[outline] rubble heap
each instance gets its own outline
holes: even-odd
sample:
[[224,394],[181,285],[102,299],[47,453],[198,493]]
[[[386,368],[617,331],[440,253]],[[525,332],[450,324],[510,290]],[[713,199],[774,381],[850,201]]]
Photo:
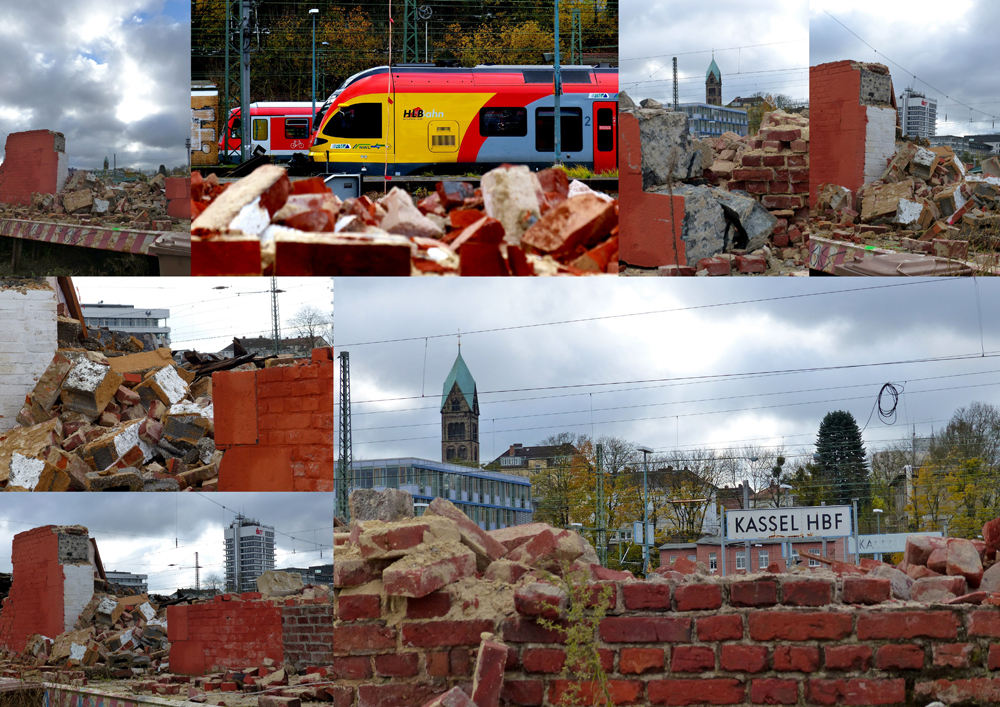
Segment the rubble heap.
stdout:
[[366,196],[340,201],[319,177],[291,182],[282,168],[266,164],[235,184],[221,185],[214,174],[203,180],[197,172],[192,179],[193,246],[199,254],[194,265],[197,275],[423,275],[581,275],[617,272],[618,201],[577,181],[570,182],[564,170],[553,168],[534,173],[524,166],[502,166],[483,175],[480,189],[461,181],[438,181],[435,192],[417,202],[398,186],[374,202]]
[[[15,219],[54,223],[127,228],[131,230],[158,231],[171,231],[176,223],[167,212],[166,176],[158,174],[148,179],[141,177],[138,181],[116,183],[109,179],[104,179],[79,169],[67,179],[63,189],[57,193],[32,193],[30,206],[0,204],[0,219]],[[177,225],[178,230],[188,230],[188,225],[182,222]]]
[[917,274],[967,274],[996,268],[1000,262],[1000,158],[992,157],[982,163],[983,174],[972,174],[948,146],[932,147],[917,142],[901,141],[896,143],[896,151],[879,179],[854,191],[835,184],[819,185],[817,202],[812,212],[811,229],[817,236],[840,245],[853,244],[882,253],[911,253],[919,256],[905,259],[907,268],[923,268]]
[[642,191],[677,200],[677,220],[683,219],[678,234],[683,253],[675,254],[673,246],[664,246],[672,237],[660,222],[653,228],[643,228],[638,222],[626,232],[621,259],[631,266],[660,268],[660,275],[724,275],[737,274],[804,275],[808,257],[807,200],[809,184],[809,118],[779,110],[764,114],[758,134],[742,137],[730,131],[715,139],[692,139],[686,114],[671,111],[653,99],[644,99],[638,107],[626,94],[619,94],[619,111],[637,120],[641,158]]

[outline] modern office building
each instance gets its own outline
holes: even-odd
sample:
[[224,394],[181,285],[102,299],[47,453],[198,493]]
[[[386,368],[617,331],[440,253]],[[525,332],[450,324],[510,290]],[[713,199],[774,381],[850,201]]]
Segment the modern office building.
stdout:
[[105,574],[108,582],[136,591],[138,593],[146,593],[148,589],[147,579],[149,575],[141,574],[134,574],[130,572],[106,571]]
[[689,119],[689,130],[694,137],[719,137],[725,132],[730,131],[742,136],[748,135],[748,119],[747,110],[703,103],[695,104],[679,104],[678,109],[686,113]]
[[[935,136],[928,139],[932,147],[946,146],[951,148],[956,154],[960,156],[965,152],[970,153],[973,157],[981,158],[990,156],[994,151],[993,145],[983,142],[978,141],[974,138],[969,136],[956,136],[947,135],[943,136]],[[996,142],[1000,143],[1000,137],[998,137]]]
[[[436,497],[442,497],[452,501],[484,529],[490,530],[532,522],[531,482],[525,477],[455,464],[415,458],[354,461],[348,479],[348,493],[356,488],[396,488],[407,491],[413,495],[415,515],[421,515],[428,504]],[[338,461],[334,472],[340,471]]]
[[331,585],[333,581],[333,563],[322,565],[315,565],[307,568],[295,567],[278,568],[278,571],[292,573],[296,573],[300,575],[304,584],[310,584],[315,585],[324,584]]
[[901,127],[903,135],[912,137],[931,138],[936,134],[936,117],[937,101],[911,88],[907,88],[899,99],[898,106]]
[[225,531],[226,587],[228,591],[243,592],[257,591],[256,579],[266,571],[274,569],[274,526],[266,526],[253,519],[242,516],[238,516]]
[[130,305],[116,304],[105,304],[101,302],[94,304],[81,304],[86,327],[103,328],[129,336],[133,336],[147,344],[147,349],[152,349],[170,346],[170,328],[165,324],[170,315],[170,309],[152,309],[136,308]]

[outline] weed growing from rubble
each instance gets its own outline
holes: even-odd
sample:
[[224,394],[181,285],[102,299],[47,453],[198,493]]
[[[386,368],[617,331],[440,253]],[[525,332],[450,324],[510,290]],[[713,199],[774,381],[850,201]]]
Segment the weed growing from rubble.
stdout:
[[586,571],[569,572],[569,563],[563,563],[562,579],[550,574],[549,581],[558,586],[566,593],[568,606],[565,618],[565,626],[560,622],[538,617],[537,622],[548,630],[564,633],[566,638],[566,658],[562,673],[563,677],[570,680],[570,687],[559,703],[567,707],[587,705],[588,696],[584,691],[584,684],[589,684],[589,704],[614,707],[607,676],[603,668],[597,644],[597,628],[611,605],[613,587],[605,586],[595,594],[589,585],[589,575]]

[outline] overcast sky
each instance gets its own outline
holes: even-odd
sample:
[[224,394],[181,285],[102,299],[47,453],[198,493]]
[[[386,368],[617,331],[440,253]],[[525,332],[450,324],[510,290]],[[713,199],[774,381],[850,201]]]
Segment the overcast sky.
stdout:
[[11,133],[45,128],[65,134],[69,167],[92,169],[102,167],[105,156],[119,165],[153,170],[164,163],[168,168],[187,164],[185,140],[189,135],[190,29],[190,0],[5,0],[0,6],[0,144]]
[[[493,460],[513,443],[531,445],[562,431],[622,437],[660,452],[752,442],[765,445],[782,445],[793,454],[812,454],[819,424],[828,411],[848,410],[863,428],[884,382],[904,385],[895,426],[883,425],[875,414],[863,436],[869,448],[907,436],[912,428],[919,437],[941,429],[956,409],[978,400],[1000,405],[1000,358],[982,357],[976,288],[980,297],[985,352],[1000,353],[1000,280],[944,279],[894,281],[843,279],[634,279],[625,287],[615,278],[512,280],[452,278],[401,280],[353,278],[337,280],[336,349],[350,351],[354,459],[373,459],[406,456],[440,459],[440,408],[443,383],[457,354],[457,331],[462,330],[462,352],[479,390],[481,460]],[[961,355],[978,357],[971,360],[861,367],[777,375],[784,370],[905,361]],[[613,315],[617,318],[481,333],[475,331]],[[629,317],[619,315],[677,309],[684,310]],[[714,306],[762,298],[774,301]],[[726,381],[697,378],[736,374]]]
[[[272,329],[270,278],[97,278],[75,277],[74,281],[82,304],[99,303],[170,309],[170,316],[166,323],[171,329],[171,339],[174,350],[195,349],[204,352],[216,352],[231,344],[234,336],[241,337],[269,335]],[[330,278],[278,278],[278,288],[286,291],[277,296],[283,337],[299,336],[287,323],[304,306],[311,306],[328,315],[332,310],[333,282]]]
[[11,572],[11,548],[13,535],[44,525],[84,525],[97,543],[105,570],[147,574],[150,592],[169,594],[180,588],[195,587],[195,552],[197,552],[202,582],[213,572],[225,577],[224,530],[239,512],[275,529],[276,567],[306,567],[331,563],[333,494],[309,493],[140,493],[128,494],[42,493],[19,495],[17,504],[10,504],[0,520],[0,572]]
[[[937,135],[983,134],[1000,130],[1000,122],[990,117],[1000,115],[1000,72],[996,71],[996,63],[986,57],[996,57],[996,28],[1000,22],[1000,4],[994,0],[951,0],[946,3],[930,0],[813,0],[810,4],[810,65],[849,60],[884,63],[890,70],[897,99],[909,85],[938,100]],[[830,15],[851,30],[841,26]]]
[[778,0],[764,4],[740,2],[733,0],[680,3],[673,0],[620,0],[620,88],[636,101],[651,97],[663,102],[672,101],[672,57],[678,57],[679,99],[681,103],[705,103],[705,77],[713,55],[722,74],[722,103],[727,104],[738,96],[747,97],[758,91],[787,95],[802,102],[808,99],[808,5],[802,0]]

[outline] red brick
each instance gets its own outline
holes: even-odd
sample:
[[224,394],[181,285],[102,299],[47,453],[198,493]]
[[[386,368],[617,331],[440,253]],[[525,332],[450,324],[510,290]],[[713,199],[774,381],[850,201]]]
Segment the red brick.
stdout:
[[720,608],[722,604],[721,586],[713,584],[684,584],[676,587],[674,591],[678,611],[688,611],[711,610]]
[[[419,671],[419,653],[397,653],[375,656],[375,668],[378,675],[382,677],[407,677],[417,675]],[[334,663],[335,668],[338,662],[343,659],[337,659]]]
[[651,670],[660,670],[664,665],[664,653],[663,649],[645,648],[624,648],[620,650],[619,665],[619,672],[624,674],[629,673],[642,673]]
[[540,707],[544,700],[544,683],[540,680],[505,680],[501,694],[502,699],[507,703],[529,707]]
[[858,617],[857,632],[858,639],[863,641],[873,639],[908,639],[919,637],[946,639],[953,639],[957,637],[958,621],[953,613],[945,611],[927,611],[925,612],[889,612],[876,614],[864,613]]
[[[608,680],[607,686],[613,702],[617,705],[641,704],[642,683],[638,681]],[[551,704],[564,704],[564,700],[570,692],[571,687],[575,684],[580,684],[579,694],[584,704],[592,704],[595,698],[594,683],[577,683],[567,680],[552,680],[549,692],[549,699]]]
[[853,604],[877,604],[890,599],[891,585],[891,580],[857,576],[844,577],[842,599],[844,603]]
[[495,641],[485,640],[480,644],[477,657],[473,685],[472,701],[479,707],[499,707],[499,702],[504,676],[505,665],[507,658],[507,647]]
[[414,683],[408,684],[395,683],[377,685],[359,685],[358,690],[358,707],[419,707],[431,699],[447,691],[447,687]]
[[[450,674],[454,676],[465,675],[470,675],[472,663],[470,649],[456,648],[449,651],[449,664]],[[508,651],[514,654],[516,659],[516,651]]]
[[[777,604],[777,582],[769,580],[745,582],[733,582],[730,586],[730,604],[734,606],[746,607],[771,606]],[[754,256],[737,256],[737,262],[742,257],[750,258]],[[763,270],[752,270],[752,272],[763,272]],[[764,256],[756,256],[762,259]]]
[[746,690],[744,682],[734,679],[670,679],[666,680],[653,680],[648,683],[648,696],[650,703],[658,705],[692,705],[709,704],[716,705],[739,704],[744,702]]
[[356,657],[349,656],[345,657],[339,657],[334,661],[332,669],[334,679],[343,679],[354,680],[367,679],[372,676],[371,661],[369,657]]
[[851,634],[853,623],[853,615],[844,613],[816,613],[756,611],[749,615],[749,635],[752,640],[759,641],[785,640],[798,641],[821,639],[833,640],[845,638]]
[[908,669],[922,669],[924,662],[924,651],[922,647],[915,645],[903,645],[893,644],[881,646],[876,655],[876,664],[879,670]]
[[1000,614],[996,611],[976,611],[971,613],[968,619],[968,634],[971,636],[1000,637]]
[[557,631],[544,628],[531,619],[523,617],[504,620],[501,624],[501,630],[504,641],[518,643],[566,643],[565,631]]
[[559,649],[539,648],[525,648],[522,654],[521,661],[526,672],[541,673],[557,673],[561,671],[565,662],[566,655],[564,650]]
[[826,646],[825,651],[825,666],[827,670],[840,670],[844,671],[853,670],[867,671],[871,664],[872,650],[870,646],[864,645],[843,645],[841,646]]
[[715,670],[715,654],[712,648],[705,646],[695,646],[685,645],[676,647],[672,650],[671,663],[671,672],[698,672]]
[[987,666],[989,670],[995,670],[1000,669],[1000,645],[993,644],[989,648]]
[[769,154],[763,156],[762,164],[766,167],[784,167],[786,163],[785,162],[785,155],[773,155]]
[[381,615],[380,596],[373,594],[357,594],[355,595],[340,596],[338,600],[338,618],[343,621],[354,621],[362,619],[379,619]]
[[782,586],[783,604],[797,606],[823,606],[831,603],[832,597],[832,583],[827,581],[794,581],[792,582],[784,582]]
[[974,650],[974,646],[970,644],[945,644],[933,646],[933,663],[935,667],[969,668],[971,664],[971,658]]
[[691,619],[687,618],[661,617],[611,617],[601,620],[599,627],[599,633],[602,640],[608,643],[671,642],[684,642],[690,640],[691,632]]
[[798,700],[798,682],[794,680],[770,678],[766,679],[753,680],[751,684],[751,703],[772,705],[783,704],[796,704]]
[[762,646],[725,644],[721,646],[720,665],[723,670],[738,672],[756,673],[767,669],[768,647]]
[[[738,255],[735,259],[736,268],[741,274],[762,273],[766,271],[767,265],[766,258],[762,255]],[[776,591],[775,598],[771,603],[776,603]],[[755,604],[759,606],[764,604]]]
[[435,677],[444,677],[450,674],[449,652],[435,652],[426,654],[425,662],[428,675]]
[[626,609],[648,609],[669,610],[671,606],[671,597],[670,584],[663,582],[627,582],[622,587]]
[[367,650],[387,649],[396,647],[396,631],[391,628],[373,625],[361,625],[345,626],[334,627],[333,644],[338,652],[353,652]]
[[402,645],[408,647],[428,647],[470,645],[479,645],[481,632],[494,632],[494,624],[489,619],[463,621],[439,621],[410,624],[402,624]]
[[567,598],[566,593],[556,586],[547,583],[535,582],[518,588],[515,592],[514,599],[515,610],[522,615],[538,616],[552,620],[559,618],[567,606]]
[[423,619],[438,618],[447,614],[451,607],[451,597],[446,591],[438,591],[419,598],[407,598],[406,619]]
[[723,615],[699,618],[696,624],[698,640],[704,642],[731,640],[739,640],[743,638],[743,621],[741,615]]
[[854,679],[846,680],[810,679],[807,685],[807,698],[810,703],[822,705],[842,704],[847,705],[885,705],[903,703],[905,699],[905,679]]
[[1000,679],[976,678],[972,679],[952,680],[941,679],[931,682],[915,683],[914,695],[924,704],[927,700],[939,699],[951,704],[990,705],[1000,703]]
[[730,261],[722,258],[711,257],[698,260],[697,267],[697,271],[706,270],[709,276],[725,276],[730,274],[731,270],[731,266]]

